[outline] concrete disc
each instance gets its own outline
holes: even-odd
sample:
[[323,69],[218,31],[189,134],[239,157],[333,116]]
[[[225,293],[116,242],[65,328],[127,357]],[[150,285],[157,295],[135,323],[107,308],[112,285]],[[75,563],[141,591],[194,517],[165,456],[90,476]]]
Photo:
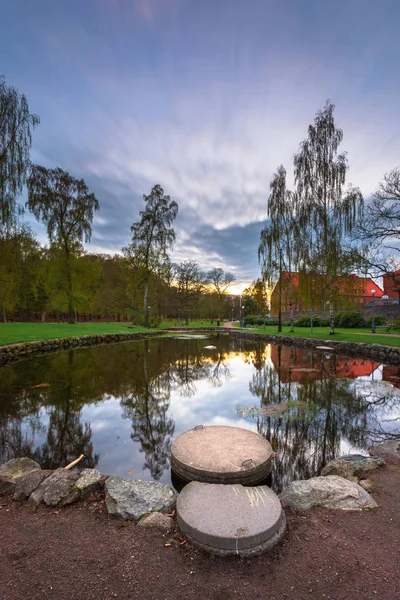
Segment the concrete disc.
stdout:
[[173,442],[171,452],[171,468],[181,477],[189,481],[199,481],[211,483],[218,483],[231,484],[235,483],[252,485],[264,480],[271,470],[271,462],[272,448],[268,441],[259,434],[244,429],[227,426],[201,426],[182,433]]
[[236,554],[243,556],[257,555],[267,551],[274,547],[283,538],[286,527],[286,519],[278,497],[271,489],[265,486],[255,487],[244,487],[240,485],[225,485],[191,482],[182,491],[177,500],[177,518],[179,527],[186,537],[195,545],[206,551],[222,555]]

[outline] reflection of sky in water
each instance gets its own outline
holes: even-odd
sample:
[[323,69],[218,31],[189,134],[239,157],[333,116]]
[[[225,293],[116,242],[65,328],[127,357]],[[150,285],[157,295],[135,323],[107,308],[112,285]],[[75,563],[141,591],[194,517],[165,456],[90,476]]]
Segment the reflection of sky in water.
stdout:
[[[231,377],[223,379],[221,385],[215,386],[208,380],[195,381],[196,393],[189,397],[182,396],[179,389],[171,391],[168,415],[175,421],[174,437],[185,431],[198,425],[229,425],[258,431],[254,419],[239,417],[236,413],[237,406],[253,406],[256,399],[249,392],[249,383],[253,370],[253,365],[244,363],[240,357],[236,356],[223,362],[229,368]],[[151,479],[149,471],[143,471],[143,455],[140,451],[140,443],[131,440],[132,427],[130,420],[122,417],[119,399],[108,396],[102,403],[83,406],[81,420],[90,422],[93,434],[92,439],[95,451],[101,454],[97,468],[104,473],[133,478]],[[169,482],[171,476],[167,470],[159,481]]]

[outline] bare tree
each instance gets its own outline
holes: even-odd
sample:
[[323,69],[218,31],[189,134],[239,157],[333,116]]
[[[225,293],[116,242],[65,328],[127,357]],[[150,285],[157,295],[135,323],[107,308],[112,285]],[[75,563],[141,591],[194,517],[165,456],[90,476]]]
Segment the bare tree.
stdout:
[[185,261],[178,265],[175,265],[175,278],[176,282],[178,299],[180,306],[186,325],[188,325],[190,315],[197,307],[199,303],[201,295],[204,291],[206,283],[206,275],[201,271],[197,262],[193,260]]
[[218,304],[219,318],[222,318],[222,301],[225,294],[230,286],[235,280],[235,275],[229,272],[224,272],[223,268],[214,268],[207,273],[207,278],[209,282],[217,296]]

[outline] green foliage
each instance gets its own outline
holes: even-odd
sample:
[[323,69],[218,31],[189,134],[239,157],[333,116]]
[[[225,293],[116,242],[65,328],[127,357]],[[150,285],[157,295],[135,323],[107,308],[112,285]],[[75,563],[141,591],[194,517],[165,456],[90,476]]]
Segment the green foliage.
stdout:
[[364,317],[357,311],[347,312],[349,311],[343,311],[337,313],[334,318],[335,327],[350,328],[358,328],[365,327],[366,325]]
[[0,230],[14,224],[17,211],[16,199],[22,192],[23,187],[30,164],[30,152],[32,141],[32,132],[40,122],[39,116],[30,113],[27,98],[15,88],[7,85],[4,78],[0,76]]
[[[329,325],[329,321],[328,319],[324,319],[318,315],[313,315],[313,319],[312,321],[313,327],[325,327]],[[311,319],[309,315],[305,315],[296,320],[294,324],[299,327],[311,327]]]
[[[386,315],[375,315],[374,318],[374,325],[377,326],[383,326],[388,324],[388,319]],[[372,317],[370,317],[370,318],[366,320],[365,325],[367,327],[371,328],[372,326]],[[394,321],[393,324],[391,325],[394,325]]]

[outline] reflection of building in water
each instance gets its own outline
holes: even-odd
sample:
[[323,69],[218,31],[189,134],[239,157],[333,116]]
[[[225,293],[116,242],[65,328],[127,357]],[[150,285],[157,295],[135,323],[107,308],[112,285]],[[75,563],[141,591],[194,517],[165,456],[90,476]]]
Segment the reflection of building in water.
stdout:
[[[286,346],[277,346],[273,345],[271,348],[271,356],[272,362],[279,375],[281,383],[295,382],[299,383],[320,380],[323,374],[330,373],[338,378],[346,378],[353,379],[372,375],[381,364],[370,360],[347,358],[335,356],[333,364],[333,373],[332,370],[332,364],[331,355],[324,353]],[[382,378],[386,380],[385,373],[385,369],[391,369],[391,367],[384,367]],[[399,370],[396,366],[396,374],[399,375]],[[391,377],[396,376],[392,372]]]
[[387,381],[392,384],[396,387],[400,387],[400,367],[394,366],[383,366],[382,375],[382,380]]

